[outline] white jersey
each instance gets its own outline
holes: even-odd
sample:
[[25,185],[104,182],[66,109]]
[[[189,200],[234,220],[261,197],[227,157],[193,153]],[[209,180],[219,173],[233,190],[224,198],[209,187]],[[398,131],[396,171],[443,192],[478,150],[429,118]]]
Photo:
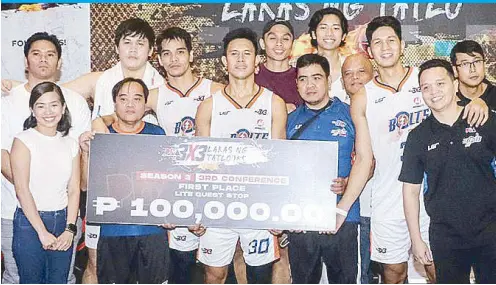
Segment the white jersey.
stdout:
[[167,83],[160,86],[158,90],[157,109],[157,115],[159,124],[165,131],[167,136],[193,136],[195,133],[195,117],[199,104],[211,96],[211,87],[212,81],[204,78],[199,78],[191,88],[184,94]]
[[423,101],[418,81],[418,70],[410,67],[405,77],[399,85],[399,90],[378,82],[376,78],[365,85],[367,97],[366,115],[370,134],[372,147],[376,163],[374,175],[374,188],[372,194],[372,218],[376,220],[388,220],[405,219],[404,214],[402,194],[402,184],[398,179],[402,165],[402,157],[406,140],[409,132],[430,115],[430,110]]
[[[94,107],[92,117],[94,119],[100,116],[110,115],[110,114],[114,113],[114,103],[112,97],[112,89],[118,82],[124,79],[121,63],[119,61],[115,66],[103,72],[103,73],[96,82],[94,98]],[[160,74],[151,64],[147,62],[142,80],[147,85],[148,89],[153,89],[165,83],[164,79]],[[147,122],[157,124],[156,120],[152,115],[148,115],[143,119]]]
[[246,106],[240,106],[238,103],[222,90],[219,91],[212,95],[213,103],[210,133],[211,137],[228,138],[242,138],[271,139],[272,115],[272,102],[273,92],[261,86],[258,92]]
[[[157,116],[159,125],[163,128],[168,136],[193,136],[195,133],[195,120],[197,109],[200,103],[210,96],[212,81],[204,78],[198,78],[194,85],[184,94],[172,86],[168,82],[158,88],[157,109]],[[169,231],[169,247],[181,251],[189,251],[197,249],[199,244],[199,238],[193,234],[186,228],[180,227]]]

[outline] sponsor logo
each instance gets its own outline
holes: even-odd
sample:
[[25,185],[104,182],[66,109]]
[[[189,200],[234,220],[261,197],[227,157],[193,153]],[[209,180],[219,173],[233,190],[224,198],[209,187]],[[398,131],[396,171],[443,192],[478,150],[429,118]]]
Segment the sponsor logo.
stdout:
[[267,115],[268,112],[267,109],[259,109],[254,112],[260,115]]
[[204,101],[205,97],[203,94],[202,96],[198,96],[198,97],[193,100],[195,101],[199,101],[197,102]]
[[174,133],[177,134],[181,133],[188,134],[193,132],[195,127],[195,119],[191,117],[187,116],[183,118],[182,117],[181,121],[176,123]]
[[387,248],[376,248],[377,252],[385,254],[387,252]]
[[98,238],[98,235],[93,233],[87,233],[87,237],[91,239],[95,239]]
[[418,87],[413,87],[409,90],[408,91],[408,92],[413,93],[417,93],[421,92],[420,86]]
[[336,121],[332,121],[332,125],[333,124],[338,127],[344,128],[346,125],[346,123],[340,120],[334,120]]
[[430,151],[436,149],[439,144],[439,142],[432,144],[429,146],[428,147],[428,151]]
[[171,105],[173,102],[173,100],[169,100],[171,101],[167,101],[163,104],[166,106]]
[[481,142],[482,140],[482,136],[480,136],[477,132],[476,135],[465,138],[462,140],[462,144],[467,148],[471,146],[472,144]]
[[337,129],[331,130],[332,137],[333,136],[347,137],[347,130],[343,128],[339,129]]
[[186,236],[174,236],[174,239],[178,241],[186,241]]
[[425,110],[420,110],[415,112],[411,112],[411,113],[403,111],[398,113],[395,117],[389,120],[389,132],[393,132],[397,129],[401,130],[420,123],[427,118],[430,114],[430,109],[423,109]]
[[380,98],[379,98],[374,101],[375,105],[376,104],[383,102],[383,101],[386,97],[385,96]]
[[219,116],[221,116],[228,115],[230,111],[221,111],[223,112],[219,112]]
[[469,128],[465,128],[465,133],[476,133],[476,129],[472,127],[467,127]]
[[212,249],[205,248],[201,248],[203,254],[212,254]]

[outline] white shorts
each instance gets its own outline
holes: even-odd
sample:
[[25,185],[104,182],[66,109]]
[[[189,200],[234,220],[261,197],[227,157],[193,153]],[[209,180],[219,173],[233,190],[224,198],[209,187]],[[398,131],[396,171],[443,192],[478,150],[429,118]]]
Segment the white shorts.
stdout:
[[85,222],[85,244],[87,248],[93,249],[97,249],[98,242],[100,234],[100,226],[94,225],[89,225]]
[[240,240],[241,246],[246,264],[253,266],[259,266],[267,264],[279,259],[279,247],[276,239],[271,233],[266,230],[234,229],[208,228],[203,236],[200,237],[200,249],[198,253],[198,260],[204,264],[209,266],[220,267],[230,264],[233,258],[238,240]]
[[185,252],[188,251],[193,251],[199,247],[199,237],[198,237],[191,233],[188,229],[183,227],[180,227],[173,230],[169,230],[168,233],[169,247],[176,250]]
[[[372,219],[371,222],[371,232],[370,236],[371,246],[371,260],[386,264],[398,264],[408,261],[411,247],[411,241],[407,225],[406,220],[390,220],[376,221]],[[429,247],[429,229],[428,216],[427,219],[420,219],[420,229],[422,238]]]

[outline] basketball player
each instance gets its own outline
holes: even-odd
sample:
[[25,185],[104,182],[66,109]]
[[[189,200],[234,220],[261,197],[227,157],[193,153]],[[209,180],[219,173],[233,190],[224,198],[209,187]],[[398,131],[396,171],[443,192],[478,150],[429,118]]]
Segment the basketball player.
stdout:
[[[229,84],[221,91],[217,92],[200,104],[196,117],[197,129],[197,135],[226,138],[237,137],[248,137],[268,139],[284,139],[287,116],[285,103],[281,98],[254,82],[254,70],[260,59],[257,55],[257,36],[251,29],[241,28],[229,32],[223,40],[224,48],[222,62],[227,68],[229,76]],[[271,283],[272,262],[278,258],[278,248],[274,246],[274,237],[271,232],[264,230],[219,229],[215,228],[205,229],[200,226],[196,232],[200,237],[199,261],[205,265],[205,283],[224,283],[227,275],[227,266],[232,261],[238,239],[240,239],[247,267],[247,278],[249,283]],[[248,249],[250,242],[256,242],[263,239],[268,239],[269,247],[267,251],[250,253]],[[256,112],[263,109],[267,112]],[[260,121],[265,123],[260,126]]]

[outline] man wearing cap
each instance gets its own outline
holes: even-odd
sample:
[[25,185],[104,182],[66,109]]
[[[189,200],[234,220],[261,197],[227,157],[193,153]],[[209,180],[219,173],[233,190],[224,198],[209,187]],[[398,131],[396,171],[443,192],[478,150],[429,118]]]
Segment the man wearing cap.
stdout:
[[259,41],[261,48],[265,51],[266,61],[259,66],[259,72],[255,76],[255,82],[259,85],[269,89],[280,96],[285,101],[288,113],[293,111],[297,107],[303,103],[303,102],[297,91],[296,82],[296,69],[289,64],[294,38],[294,30],[289,21],[279,18],[270,21],[264,26],[262,36]]

